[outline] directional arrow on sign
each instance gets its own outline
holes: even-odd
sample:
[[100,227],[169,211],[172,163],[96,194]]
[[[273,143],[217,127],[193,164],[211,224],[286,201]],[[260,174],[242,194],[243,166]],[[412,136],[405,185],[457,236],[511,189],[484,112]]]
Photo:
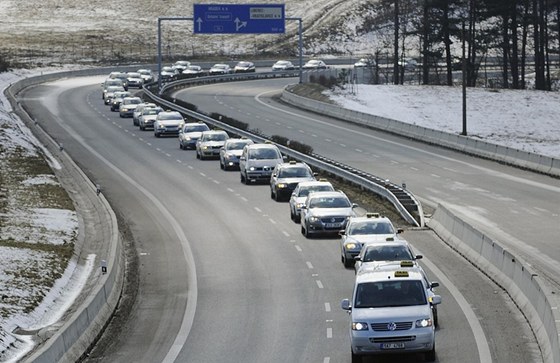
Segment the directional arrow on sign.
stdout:
[[235,22],[236,26],[236,31],[238,31],[242,28],[248,25],[246,21],[242,21],[238,18],[236,18],[234,22]]
[[200,33],[201,29],[201,28],[203,21],[200,17],[198,18],[197,18],[196,22],[198,26],[198,30]]

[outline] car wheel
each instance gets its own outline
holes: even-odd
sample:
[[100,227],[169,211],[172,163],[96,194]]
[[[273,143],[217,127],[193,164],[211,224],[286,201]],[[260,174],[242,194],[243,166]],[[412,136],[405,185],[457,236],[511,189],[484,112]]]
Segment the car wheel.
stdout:
[[295,223],[299,223],[301,222],[301,218],[300,216],[296,214],[294,220]]
[[292,209],[290,209],[290,217],[292,221],[295,221],[295,214],[294,214]]
[[433,362],[436,360],[435,343],[434,344],[433,349],[425,353],[425,361],[429,362]]
[[145,127],[140,125],[140,127],[139,127],[141,131],[144,131],[145,129]]
[[342,261],[345,267],[347,268],[351,268],[352,266],[352,261],[350,261],[343,253],[342,257]]
[[180,143],[179,142],[179,147],[182,151],[184,149],[182,144]]
[[351,354],[351,359],[352,363],[361,363],[362,361],[362,357],[360,355],[354,354],[352,351]]
[[271,187],[270,194],[271,199],[277,200],[277,199],[274,193],[272,188]]
[[242,172],[240,172],[240,179],[241,183],[245,183],[245,178]]
[[154,135],[158,138],[161,136],[160,133],[155,133]]
[[223,165],[221,159],[220,160],[220,169],[225,170],[226,170],[224,163]]
[[438,321],[438,314],[437,309],[434,308],[433,310],[434,326],[436,328],[437,328],[439,324]]
[[200,156],[197,149],[196,154],[196,158],[199,159],[200,159]]
[[121,114],[119,114],[120,118],[121,118],[125,117]]

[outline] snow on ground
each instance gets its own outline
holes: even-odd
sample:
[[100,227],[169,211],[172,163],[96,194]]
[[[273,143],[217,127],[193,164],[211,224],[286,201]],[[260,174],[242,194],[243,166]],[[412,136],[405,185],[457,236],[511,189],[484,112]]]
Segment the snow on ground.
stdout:
[[[467,135],[489,142],[556,158],[560,158],[560,93],[530,90],[504,90],[477,88],[467,88]],[[370,85],[359,85],[327,92],[331,99],[345,108],[401,121],[437,130],[458,134],[462,132],[462,87],[431,86]]]
[[[29,330],[42,328],[55,322],[84,285],[93,263],[77,266],[75,261],[62,258],[59,251],[61,247],[75,242],[79,228],[76,210],[56,207],[61,187],[53,174],[45,174],[43,166],[40,172],[35,171],[37,161],[44,157],[53,170],[61,167],[17,116],[11,113],[11,107],[2,92],[7,86],[21,78],[39,72],[24,70],[0,74],[0,181],[0,297],[0,362],[17,361],[20,355],[32,348],[33,344],[29,336],[14,334],[17,329]],[[55,202],[48,201],[40,191],[44,193],[54,192]]]

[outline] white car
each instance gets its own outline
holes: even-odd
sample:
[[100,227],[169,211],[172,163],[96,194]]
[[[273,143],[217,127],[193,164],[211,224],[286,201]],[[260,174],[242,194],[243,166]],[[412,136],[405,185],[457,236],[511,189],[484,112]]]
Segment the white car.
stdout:
[[230,66],[226,64],[216,64],[212,66],[208,72],[209,75],[223,75],[232,73],[232,70]]
[[424,275],[412,265],[406,263],[411,261],[404,261],[399,265],[391,266],[387,268],[364,272],[356,275],[352,299],[344,299],[341,303],[341,308],[349,312],[350,320],[350,335],[352,362],[360,362],[365,355],[379,355],[395,353],[424,353],[426,362],[434,362],[436,357],[435,346],[436,331],[432,307],[441,303],[441,296],[433,294],[425,283]]
[[294,65],[291,61],[284,60],[280,60],[275,63],[274,63],[272,67],[272,71],[280,71],[295,70],[295,66]]
[[127,76],[128,87],[141,88],[142,88],[144,82],[139,72],[129,72],[128,71]]
[[121,118],[128,117],[132,117],[134,111],[138,105],[142,103],[142,99],[139,97],[124,97],[119,107],[119,115]]
[[147,107],[142,110],[142,114],[138,117],[138,125],[140,130],[143,131],[150,128],[151,130],[154,126],[155,121],[157,117],[157,115],[163,110],[159,107]]
[[183,117],[180,112],[174,111],[161,111],[156,117],[154,124],[154,136],[159,138],[163,135],[178,135],[180,130],[183,126],[185,122]]
[[354,211],[358,204],[353,204],[342,191],[322,191],[320,192],[313,192],[308,195],[304,204],[301,209],[301,233],[307,238],[311,238],[316,235],[335,234],[344,229],[349,218],[357,216]]
[[294,222],[299,223],[301,217],[300,212],[302,207],[305,203],[305,201],[309,193],[313,192],[324,191],[333,191],[335,190],[332,184],[324,179],[321,179],[317,181],[306,181],[298,183],[298,184],[291,195],[289,202],[290,212],[290,217]]
[[139,118],[142,113],[143,109],[147,107],[153,107],[151,108],[158,106],[154,103],[148,102],[144,102],[139,104],[138,104],[134,111],[132,116],[133,120],[133,125],[135,126],[139,126]]
[[327,67],[326,63],[324,61],[316,59],[313,59],[308,61],[303,65],[303,69],[310,70],[326,69]]
[[180,149],[184,150],[189,149],[195,149],[197,140],[199,139],[204,131],[210,131],[208,125],[202,122],[195,122],[193,123],[186,123],[180,131],[179,134],[179,145]]
[[341,235],[340,245],[341,253],[341,260],[346,267],[352,267],[355,261],[355,257],[359,254],[363,246],[368,244],[398,240],[398,234],[402,233],[404,229],[398,229],[394,227],[390,219],[377,213],[366,213],[366,215],[361,217],[354,217],[349,219],[345,228],[338,233]]
[[154,77],[152,71],[149,69],[139,69],[137,72],[139,73],[143,81],[143,83],[149,83],[154,81]]
[[239,159],[242,153],[242,151],[245,145],[253,144],[254,143],[251,139],[241,138],[231,138],[226,141],[224,145],[220,151],[220,168],[223,170],[239,169]]
[[279,149],[276,145],[269,143],[257,143],[253,144],[245,145],[239,160],[240,176],[241,183],[250,184],[253,182],[264,182],[269,183],[272,172],[276,165],[283,162],[284,158]]
[[211,130],[209,131],[203,131],[200,137],[196,142],[196,157],[201,160],[209,158],[219,158],[220,149],[224,146],[226,140],[230,138],[226,131],[220,130]]

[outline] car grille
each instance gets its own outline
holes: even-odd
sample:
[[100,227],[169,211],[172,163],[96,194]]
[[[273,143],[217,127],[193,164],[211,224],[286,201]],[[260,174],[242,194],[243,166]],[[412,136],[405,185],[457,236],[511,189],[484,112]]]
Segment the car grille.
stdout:
[[408,330],[412,328],[412,322],[396,322],[394,323],[373,323],[371,324],[371,328],[375,331],[393,331]]
[[380,343],[399,342],[403,342],[412,341],[416,340],[416,336],[400,336],[396,337],[386,337],[374,338],[370,338],[370,342],[375,343]]
[[323,217],[325,218],[321,218],[321,222],[324,223],[343,223],[346,219],[346,217]]

